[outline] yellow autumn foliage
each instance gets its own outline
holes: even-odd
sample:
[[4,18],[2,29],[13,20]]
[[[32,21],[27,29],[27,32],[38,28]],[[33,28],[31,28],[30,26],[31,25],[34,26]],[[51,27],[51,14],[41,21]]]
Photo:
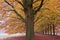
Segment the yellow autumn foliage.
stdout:
[[[59,9],[60,2],[59,4],[60,1],[56,0],[48,0],[50,1],[46,0],[44,2],[44,4],[40,11],[36,13],[39,13],[37,14],[36,15],[35,20],[33,21],[37,20],[38,17],[40,17],[38,21],[34,24],[34,28],[35,30],[33,31],[37,32],[36,31],[40,32],[45,28],[41,26],[43,25],[44,27],[44,25],[47,26],[47,24],[51,23],[49,22],[60,23],[60,19],[58,18],[54,19],[56,20],[49,20],[46,18],[52,18],[52,19],[56,16],[57,17],[56,15],[59,15],[60,17],[60,7]],[[7,29],[6,30],[7,33],[12,33],[23,32],[21,31],[25,32],[25,23],[24,23],[17,19],[20,18],[13,12],[11,12],[10,17],[10,19],[3,25],[7,25],[7,23],[10,27]],[[8,0],[8,2],[10,2],[14,7],[14,9],[17,9],[15,10],[25,18],[25,15],[23,11],[22,12],[23,8],[19,3],[15,2],[12,0]],[[10,6],[3,8],[6,4],[7,5],[3,0],[0,0],[0,5],[1,3],[0,8],[0,12],[2,12],[2,15],[5,15],[2,17],[6,18],[6,10],[8,10],[12,9]],[[33,4],[33,10],[34,8],[35,7],[37,6],[41,3],[39,1]],[[16,30],[15,27],[15,26],[17,26]],[[22,0],[17,0],[20,1]],[[35,1],[36,0],[34,0],[34,1]]]

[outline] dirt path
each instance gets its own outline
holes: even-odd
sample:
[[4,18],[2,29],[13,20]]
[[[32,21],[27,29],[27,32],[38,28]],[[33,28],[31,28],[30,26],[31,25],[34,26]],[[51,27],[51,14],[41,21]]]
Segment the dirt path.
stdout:
[[[60,36],[56,36],[46,35],[39,34],[35,34],[35,40],[60,40]],[[17,37],[11,37],[3,40],[25,40],[25,36],[20,36],[22,37],[19,36]]]

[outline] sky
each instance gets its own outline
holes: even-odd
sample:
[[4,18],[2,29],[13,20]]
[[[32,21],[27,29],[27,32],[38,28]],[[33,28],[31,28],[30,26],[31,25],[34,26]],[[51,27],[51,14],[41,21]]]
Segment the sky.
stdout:
[[0,32],[0,34],[5,34],[5,33],[4,29],[1,29]]
[[[9,21],[9,17],[5,17],[7,18],[0,20],[0,25],[3,25],[8,19]],[[5,28],[9,28],[9,25],[6,25],[6,27],[1,29],[0,30],[0,34],[5,34]],[[2,18],[2,13],[0,11],[0,18]],[[6,15],[9,16],[10,12]]]

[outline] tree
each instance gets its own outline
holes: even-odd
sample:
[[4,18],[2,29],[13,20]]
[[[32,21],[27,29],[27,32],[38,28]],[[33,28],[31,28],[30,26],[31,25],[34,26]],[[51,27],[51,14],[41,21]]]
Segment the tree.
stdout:
[[[36,18],[34,18],[36,15],[39,10],[40,12],[41,7],[42,8],[44,0],[20,0],[22,1],[18,0],[14,0],[14,1],[19,3],[23,8],[23,10],[25,14],[25,17],[27,18],[23,18],[16,10],[13,5],[13,4],[10,3],[6,0],[4,0],[7,4],[13,8],[13,10],[8,10],[10,11],[14,11],[15,12],[18,17],[19,15],[19,19],[24,22],[25,22],[26,28],[26,40],[34,40],[34,22],[35,24],[34,19]],[[33,5],[34,3],[38,2],[39,2],[39,5],[35,7]]]

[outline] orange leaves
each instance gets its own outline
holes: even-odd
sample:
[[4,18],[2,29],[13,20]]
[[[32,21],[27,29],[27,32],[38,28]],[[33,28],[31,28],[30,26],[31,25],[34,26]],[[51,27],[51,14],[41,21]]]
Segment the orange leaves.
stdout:
[[13,19],[8,20],[6,24],[8,24],[10,26],[7,30],[6,28],[6,33],[11,34],[12,33],[16,33],[25,32],[25,23],[23,23],[20,21],[16,19],[12,18]]
[[[6,28],[5,31],[6,31],[6,33],[11,34],[11,33],[25,32],[25,23],[22,22],[22,21],[18,20],[19,17],[15,14],[15,12],[10,12],[11,14],[9,14],[9,16],[7,16],[9,12],[7,12],[6,10],[11,10],[11,7],[6,4],[5,2],[1,3],[1,5],[0,5],[0,11],[3,17],[0,19],[6,21],[3,25],[1,25],[1,27],[0,27],[1,30],[2,28]],[[24,16],[25,15],[24,12],[23,12],[20,9],[21,6],[17,2],[16,3],[13,0],[7,0],[9,3],[13,4],[14,7],[20,15],[21,14],[23,17],[26,17]],[[9,17],[9,19],[8,20],[6,19],[7,18]],[[7,25],[9,25],[9,27],[7,28]],[[6,14],[6,13],[8,13]],[[4,26],[2,27],[2,26]],[[1,1],[0,2],[1,2]],[[16,5],[15,5],[16,4]],[[7,20],[7,21],[6,20]]]
[[[57,12],[60,12],[60,11],[58,11],[59,8],[57,8],[57,5],[60,5],[60,4],[57,4],[59,2],[59,0],[58,1],[57,0],[50,0],[50,1],[47,1],[47,4],[44,5],[44,6],[41,8],[40,12],[38,12],[38,14],[36,15],[35,20],[39,17],[40,17],[39,20],[35,23],[34,28],[35,28],[35,32],[36,30],[41,31],[43,27],[41,25],[44,24],[45,27],[47,26],[45,24],[49,24],[50,22],[53,22],[56,21],[57,22],[58,20],[51,20],[47,18],[52,18],[53,19],[56,16],[56,12],[57,14],[60,15],[60,13],[59,14]],[[22,22],[16,18],[20,18],[14,12],[11,12],[11,14],[9,15],[9,20],[8,21],[6,21],[6,23],[4,24],[6,26],[6,25],[9,25],[10,26],[8,29],[6,29],[6,31],[7,33],[17,33],[17,32],[25,32],[25,23]],[[14,9],[16,9],[17,12],[20,14],[25,18],[25,15],[23,10],[23,7],[20,4],[13,0],[8,0],[9,3],[11,3],[14,6]],[[3,16],[4,19],[6,18],[6,10],[10,10],[12,8],[9,6],[5,2],[4,3],[1,3],[1,5],[0,5],[0,12],[2,12],[3,15],[5,15]],[[40,2],[38,1],[38,2],[36,2],[35,4],[33,4],[34,7],[38,6]],[[4,7],[5,5],[7,5],[7,7]],[[43,9],[43,8],[47,8],[47,9]],[[21,1],[21,0],[18,0],[18,1]],[[48,9],[50,9],[49,11]],[[41,18],[40,16],[42,16]],[[1,2],[1,0],[0,1]],[[57,1],[57,2],[56,2]],[[4,7],[4,8],[3,8]],[[22,8],[22,9],[21,9]],[[41,28],[42,27],[42,28]],[[39,29],[40,28],[40,29]],[[39,29],[39,30],[38,29]]]
[[[49,24],[52,22],[53,23],[56,24],[56,25],[59,24],[60,25],[59,23],[60,23],[60,21],[58,22],[58,20],[60,20],[60,19],[59,19],[60,17],[59,16],[60,16],[60,12],[59,12],[60,11],[60,6],[59,5],[60,5],[58,2],[58,1],[60,2],[59,0],[49,0],[49,1],[47,1],[47,4],[44,5],[41,9],[40,12],[38,12],[38,14],[36,15],[35,20],[39,17],[41,18],[35,23],[35,27],[34,28],[35,28],[35,31],[39,31],[40,32],[44,27],[47,27],[46,24],[48,25]],[[42,17],[40,17],[42,15]],[[58,14],[59,16],[57,16]],[[44,25],[41,24],[44,24]],[[58,7],[59,6],[59,8]],[[43,26],[45,26],[43,27]],[[45,9],[44,9],[45,8]],[[58,9],[59,9],[59,10]],[[42,26],[41,26],[42,25]],[[39,29],[40,28],[40,29]],[[39,30],[40,30],[40,31]]]

